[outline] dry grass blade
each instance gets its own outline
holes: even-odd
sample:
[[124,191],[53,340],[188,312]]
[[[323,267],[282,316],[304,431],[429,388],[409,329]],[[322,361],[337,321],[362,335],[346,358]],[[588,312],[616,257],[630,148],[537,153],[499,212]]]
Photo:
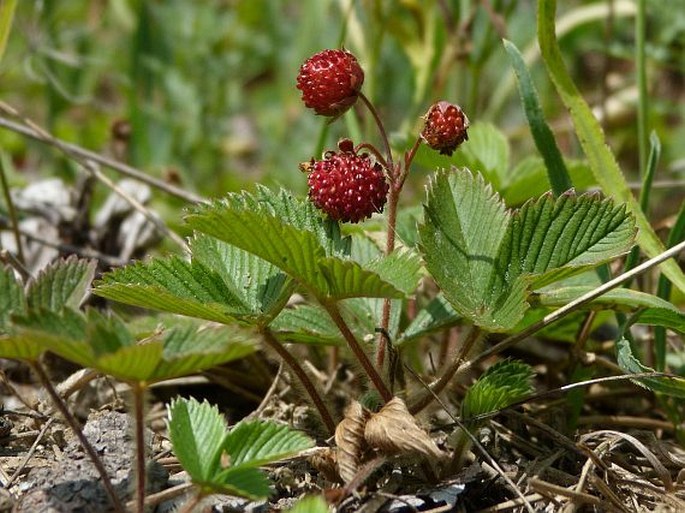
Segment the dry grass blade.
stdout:
[[536,478],[531,478],[528,483],[530,488],[540,494],[553,498],[556,496],[560,496],[568,498],[576,504],[589,504],[597,506],[601,506],[604,501],[600,498],[586,493],[568,489]]
[[[202,197],[153,177],[139,170],[121,162],[116,161],[94,152],[56,138],[42,130],[37,130],[35,126],[25,126],[2,117],[0,117],[0,127],[4,128],[55,147],[66,154],[76,159],[82,159],[94,162],[129,177],[140,181],[154,187],[171,195],[192,203],[199,203],[206,200]],[[0,101],[0,109],[12,116],[16,116],[18,111]]]
[[629,434],[608,430],[603,430],[586,434],[581,437],[581,441],[586,443],[591,440],[608,438],[607,442],[606,451],[610,452],[623,442],[628,442],[646,458],[663,484],[666,491],[671,492],[675,489],[670,473],[655,454],[646,447],[641,441]]

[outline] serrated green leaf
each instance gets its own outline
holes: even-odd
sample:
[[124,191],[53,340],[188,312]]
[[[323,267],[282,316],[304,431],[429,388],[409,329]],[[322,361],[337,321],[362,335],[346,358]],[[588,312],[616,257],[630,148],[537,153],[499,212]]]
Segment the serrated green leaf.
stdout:
[[[490,186],[485,184],[480,174],[475,179],[469,171],[458,171],[454,169],[450,172],[440,171],[432,178],[428,190],[428,199],[424,207],[424,222],[419,226],[420,246],[428,269],[448,300],[458,312],[485,328],[496,329],[507,323],[492,317],[493,309],[490,303],[489,292],[490,280],[494,274],[494,261],[509,224],[509,220],[504,207]],[[501,293],[501,284],[496,292]]]
[[[678,398],[685,399],[685,379],[678,377],[667,377],[659,378],[656,377],[652,378],[637,378],[632,381],[652,391],[661,393]],[[629,342],[624,338],[617,340],[617,364],[627,373],[632,374],[648,372],[654,372],[654,370],[642,364],[633,354]]]
[[[85,317],[78,312],[65,308],[60,314],[50,311],[33,311],[24,315],[13,317],[15,328],[13,333],[0,340],[0,350],[4,357],[31,360],[36,360],[41,353],[53,347],[53,341],[67,341],[74,343],[81,340],[85,337],[86,327]],[[84,366],[88,366],[89,361],[84,353],[83,347],[77,347],[67,358]]]
[[419,311],[413,321],[409,324],[399,340],[396,342],[398,346],[417,340],[432,333],[448,328],[457,324],[463,318],[454,309],[441,293],[430,301],[426,307]]
[[96,261],[80,260],[74,255],[66,259],[54,262],[40,272],[36,278],[28,283],[27,287],[26,296],[28,307],[35,310],[50,310],[54,312],[58,312],[65,307],[77,310],[85,298],[94,276],[96,265]]
[[[293,286],[292,281],[276,267],[252,254],[217,239],[200,234],[196,234],[191,241],[190,245],[193,261],[198,261],[206,267],[215,271],[221,276],[223,282],[234,294],[249,313],[261,322],[267,321],[274,317],[285,305],[292,292]],[[242,312],[237,311],[235,316],[240,316]]]
[[243,497],[254,500],[258,500],[263,499],[271,495],[273,491],[270,486],[269,480],[265,474],[257,468],[241,466],[242,467],[230,467],[219,472],[211,483],[211,490],[215,493],[219,492],[221,493]]
[[2,265],[0,268],[0,294],[0,334],[9,331],[9,320],[11,315],[24,313],[26,309],[26,302],[22,286],[19,281],[15,278],[13,270],[8,266]]
[[157,340],[134,346],[123,347],[113,352],[97,356],[94,362],[91,366],[103,373],[111,375],[118,379],[129,382],[136,381],[152,381],[152,377],[160,361],[163,350],[163,345],[161,341]]
[[580,272],[594,265],[604,262],[628,250],[634,236],[634,226],[622,207],[615,207],[611,201],[588,195],[578,197],[569,192],[556,199],[548,195],[528,203],[513,215],[506,212],[503,204],[481,178],[465,170],[460,172],[439,172],[431,182],[425,212],[425,219],[419,230],[426,266],[455,310],[483,328],[493,331],[511,330],[521,319],[528,307],[526,302],[528,291]]
[[185,220],[191,228],[210,235],[266,260],[305,285],[317,291],[327,291],[327,284],[318,266],[318,260],[326,256],[324,248],[314,233],[293,226],[259,208],[254,203],[254,199],[246,194],[242,196],[231,195],[222,202],[216,202],[210,205],[203,205],[186,215]]
[[202,485],[213,481],[220,469],[220,459],[223,449],[223,445],[227,432],[224,420],[215,406],[211,406],[206,400],[201,403],[194,399],[179,398],[172,401],[169,407],[169,436],[176,456],[183,467],[190,476],[194,483]]
[[251,313],[248,308],[224,283],[220,276],[214,271],[199,263],[190,263],[176,257],[161,259],[154,259],[147,263],[138,263],[120,268],[104,275],[101,281],[97,282],[94,294],[127,304],[225,323],[232,323],[237,317]]
[[344,260],[332,257],[318,259],[318,265],[327,283],[326,291],[329,298],[340,299],[359,297],[403,298],[405,294],[394,286],[381,278],[377,273],[364,268],[358,263],[351,260]]
[[537,200],[528,202],[518,211],[513,214],[511,226],[499,252],[497,268],[506,270],[508,276],[530,275],[534,277],[531,288],[536,289],[609,260],[629,250],[635,235],[635,228],[631,218],[627,215],[624,207],[614,205],[612,201],[593,195],[577,196],[570,191],[555,199],[550,195],[545,195]]
[[294,455],[303,450],[312,447],[315,442],[302,433],[294,430],[285,425],[277,424],[273,422],[255,421],[241,421],[231,430],[224,443],[224,450],[230,455],[231,466],[248,466],[255,467]]
[[418,241],[418,232],[417,227],[421,218],[421,205],[413,205],[411,206],[403,207],[397,214],[396,236],[407,247],[416,248]]
[[239,359],[255,352],[258,347],[255,343],[253,334],[239,329],[237,326],[217,326],[198,329],[198,323],[194,321],[176,319],[172,328],[163,333],[163,354],[154,371],[147,379],[153,381],[163,380],[185,375],[194,374],[211,367]]
[[323,309],[318,306],[305,304],[292,308],[286,308],[271,322],[270,327],[277,335],[279,339],[290,342],[327,345],[342,345],[344,341],[337,327]]
[[329,511],[328,505],[322,496],[317,495],[313,496],[308,496],[298,501],[297,504],[287,511],[287,513],[328,513]]
[[512,360],[503,360],[491,366],[469,389],[461,405],[461,415],[463,419],[467,419],[499,410],[524,398],[532,392],[532,381],[534,373],[531,367],[523,362]]
[[378,274],[382,280],[393,285],[397,289],[401,291],[406,295],[412,294],[415,290],[420,279],[421,261],[419,255],[413,251],[408,249],[398,249],[387,256],[379,257],[369,262],[365,267],[369,270]]
[[[556,0],[538,1],[537,32],[541,54],[556,90],[569,111],[579,140],[599,185],[605,193],[625,203],[630,211],[635,217],[638,228],[637,241],[647,255],[654,257],[664,252],[664,247],[631,191],[607,142],[602,129],[589,106],[576,87],[565,65],[557,42],[555,26]],[[680,290],[685,292],[685,275],[673,259],[660,264],[662,271]]]
[[187,223],[193,228],[241,249],[272,264],[320,296],[341,299],[349,297],[402,297],[401,293],[392,285],[382,280],[377,273],[363,268],[358,262],[341,257],[349,248],[349,240],[340,238],[338,225],[323,221],[308,202],[296,200],[286,193],[274,194],[262,188],[256,196],[246,193],[230,195],[222,201],[198,207],[186,216]]
[[348,255],[350,251],[350,238],[342,236],[339,224],[322,215],[306,198],[296,198],[288,191],[281,189],[275,192],[262,185],[257,185],[254,195],[244,196],[247,204],[253,208],[257,208],[261,212],[270,214],[297,228],[314,234],[328,256],[341,256]]

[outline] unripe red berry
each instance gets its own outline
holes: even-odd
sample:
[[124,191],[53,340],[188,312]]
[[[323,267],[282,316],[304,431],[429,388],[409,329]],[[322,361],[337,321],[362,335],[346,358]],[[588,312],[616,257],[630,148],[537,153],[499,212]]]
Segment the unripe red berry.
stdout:
[[357,154],[347,139],[339,144],[339,152],[326,152],[323,160],[313,160],[301,168],[311,171],[308,179],[309,197],[313,204],[334,220],[356,223],[371,216],[374,212],[381,212],[386,202],[389,187],[382,168],[378,163],[373,162],[368,154]]
[[458,146],[468,139],[467,130],[469,126],[469,120],[458,105],[444,101],[440,101],[430,107],[429,111],[424,115],[425,124],[420,136],[432,149],[439,150],[441,154],[451,155]]
[[364,73],[354,55],[345,50],[329,49],[317,53],[304,62],[300,69],[297,79],[297,87],[302,93],[302,99],[307,107],[314,109],[318,115],[336,117],[342,114],[355,103],[364,80]]

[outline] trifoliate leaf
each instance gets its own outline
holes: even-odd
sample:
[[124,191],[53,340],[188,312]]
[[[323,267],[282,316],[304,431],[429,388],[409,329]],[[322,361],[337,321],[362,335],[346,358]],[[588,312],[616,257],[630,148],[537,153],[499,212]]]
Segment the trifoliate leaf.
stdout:
[[449,173],[442,170],[431,181],[428,193],[428,200],[424,208],[424,222],[419,228],[420,244],[427,268],[443,292],[446,298],[458,312],[483,328],[496,331],[515,324],[525,310],[525,284],[517,282],[511,285],[506,284],[504,275],[495,268],[496,257],[509,225],[509,218],[502,203],[489,185],[485,183],[480,175],[474,178],[470,172],[453,170]]
[[174,327],[167,331],[161,330],[139,340],[117,316],[103,315],[92,309],[87,311],[87,315],[65,309],[59,314],[47,311],[17,320],[18,327],[17,332],[9,342],[17,345],[21,342],[34,344],[43,350],[48,349],[65,358],[86,367],[93,368],[127,382],[154,382],[194,373],[216,365],[244,357],[255,350],[251,334],[233,326],[198,329],[200,323],[190,320],[176,320]]
[[272,318],[283,308],[291,294],[293,287],[292,281],[279,269],[260,258],[215,238],[200,234],[196,234],[190,242],[190,248],[193,260],[218,273],[229,290],[231,290],[244,306],[248,313],[235,312],[236,316],[244,315],[259,318],[260,322]]
[[428,269],[455,310],[476,324],[491,331],[510,331],[521,319],[528,308],[527,297],[530,291],[607,261],[629,249],[635,234],[634,224],[623,208],[593,195],[575,196],[571,191],[554,200],[550,194],[525,205],[512,215],[506,212],[502,203],[480,176],[475,177],[467,170],[454,170],[439,172],[431,182],[423,223],[420,228],[421,246]]
[[255,335],[236,326],[219,326],[203,327],[196,321],[188,319],[175,319],[173,326],[162,334],[163,344],[163,354],[153,373],[149,376],[148,380],[153,381],[162,380],[185,375],[195,374],[201,371],[215,366],[242,358],[255,352],[259,347],[255,342]]
[[[311,212],[311,221],[305,218],[302,204],[294,201],[280,203],[281,216],[278,216],[269,202],[247,193],[241,194],[229,194],[224,200],[197,207],[184,218],[191,228],[226,242],[263,259],[277,267],[307,286],[319,291],[326,291],[327,285],[318,267],[317,261],[326,256],[326,251],[321,239],[321,230],[313,231],[307,229],[314,219],[322,222],[318,214]],[[283,211],[287,212],[286,217],[282,216]]]
[[513,213],[511,225],[499,251],[496,266],[511,276],[530,275],[534,277],[532,288],[536,289],[609,260],[629,250],[635,235],[634,223],[623,206],[616,206],[611,200],[603,199],[597,194],[577,196],[572,190],[556,198],[549,194],[525,204],[520,210]]
[[503,360],[490,367],[468,390],[461,405],[461,416],[464,420],[499,410],[524,398],[532,392],[532,381],[534,373],[531,367],[523,362],[510,360]]
[[376,297],[401,298],[405,296],[403,292],[387,281],[383,280],[377,273],[364,268],[359,264],[351,260],[344,260],[337,258],[323,258],[318,260],[319,267],[327,283],[327,296],[337,299],[359,297]]

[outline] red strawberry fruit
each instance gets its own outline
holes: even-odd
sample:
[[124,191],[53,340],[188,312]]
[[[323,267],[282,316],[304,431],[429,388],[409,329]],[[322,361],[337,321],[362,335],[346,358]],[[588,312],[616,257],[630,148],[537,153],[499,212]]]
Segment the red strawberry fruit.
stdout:
[[354,55],[345,50],[329,49],[315,54],[306,61],[301,67],[297,79],[297,87],[302,93],[302,99],[307,107],[315,110],[318,115],[336,117],[342,114],[355,103],[364,80],[364,73]]
[[441,154],[451,155],[458,146],[468,139],[467,130],[469,126],[469,120],[459,106],[445,101],[441,101],[433,104],[424,117],[425,123],[424,127],[421,133],[421,137],[432,149],[439,150]]
[[344,140],[339,143],[339,152],[326,152],[323,160],[313,160],[302,168],[311,171],[308,179],[309,197],[315,206],[326,213],[330,218],[344,222],[356,223],[371,216],[374,212],[381,212],[386,202],[389,187],[382,168],[378,163],[373,162],[368,154],[358,154],[353,148],[350,140]]

